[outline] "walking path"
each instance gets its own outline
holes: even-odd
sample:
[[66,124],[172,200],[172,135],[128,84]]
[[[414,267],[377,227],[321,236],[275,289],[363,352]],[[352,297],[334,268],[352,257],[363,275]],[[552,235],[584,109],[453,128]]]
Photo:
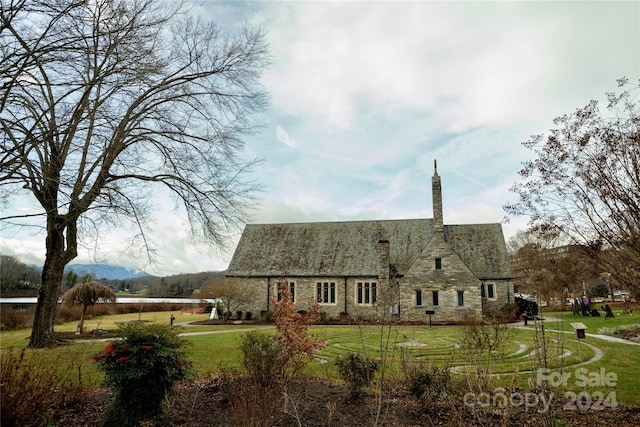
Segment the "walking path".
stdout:
[[[640,346],[640,343],[612,336],[600,334],[586,333],[586,337],[601,339],[609,342],[636,346]],[[519,323],[512,326],[522,329],[534,330],[534,327],[526,326],[525,327],[523,323]],[[574,334],[574,332],[570,331],[557,330],[553,329],[547,329],[548,332],[562,333],[569,334]],[[543,320],[550,323],[555,322],[559,322],[562,320],[555,318],[547,317],[543,317]]]
[[[227,333],[236,332],[246,332],[250,330],[254,330],[271,329],[276,327],[273,325],[255,325],[251,328],[243,328],[225,329],[205,331],[193,332],[186,332],[178,334],[178,336],[195,336],[213,334]],[[184,324],[188,322],[183,322],[177,325],[185,327],[197,327],[200,325],[190,325]]]

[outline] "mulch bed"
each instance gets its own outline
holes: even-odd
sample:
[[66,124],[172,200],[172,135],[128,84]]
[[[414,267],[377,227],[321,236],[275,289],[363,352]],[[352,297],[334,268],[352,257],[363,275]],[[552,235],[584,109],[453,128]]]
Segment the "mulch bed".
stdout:
[[631,340],[637,339],[640,334],[640,327],[636,327],[638,328],[623,330],[617,330],[613,333],[616,337],[624,339]]
[[118,338],[119,335],[117,330],[95,330],[91,331],[84,331],[81,335],[74,332],[55,332],[54,335],[57,341],[61,341],[82,340],[105,339],[109,339]]
[[[354,398],[345,387],[319,378],[301,378],[290,385],[286,409],[281,395],[263,405],[256,405],[252,400],[256,395],[248,388],[239,388],[236,393],[245,393],[244,403],[239,403],[220,387],[220,377],[208,376],[177,384],[174,395],[165,402],[167,418],[148,424],[155,427],[183,426],[187,427],[222,426],[359,426],[374,425],[378,406],[375,395],[369,394]],[[461,400],[458,404],[431,403],[425,407],[403,390],[399,388],[386,390],[380,409],[379,425],[390,426],[462,426],[495,425],[542,426],[541,415],[534,410],[527,412],[520,410],[493,411],[489,409],[472,409],[465,407]],[[590,411],[567,411],[558,406],[555,415],[557,421],[576,427],[609,426],[613,425],[627,427],[640,425],[640,408],[620,405],[614,410]],[[92,388],[87,391],[81,403],[60,413],[56,418],[56,425],[72,427],[100,425],[101,416],[110,399],[110,392],[103,388]]]

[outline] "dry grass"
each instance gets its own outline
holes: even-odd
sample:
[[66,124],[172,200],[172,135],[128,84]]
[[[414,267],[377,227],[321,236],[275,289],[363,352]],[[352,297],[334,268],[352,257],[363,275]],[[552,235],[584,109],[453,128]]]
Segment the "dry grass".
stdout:
[[79,402],[84,387],[81,372],[81,366],[67,363],[51,363],[51,359],[42,352],[27,352],[23,349],[19,354],[11,350],[3,352],[1,356],[0,392],[2,405],[1,418],[2,427],[21,426],[25,425],[44,426],[49,425],[61,411],[70,406]]

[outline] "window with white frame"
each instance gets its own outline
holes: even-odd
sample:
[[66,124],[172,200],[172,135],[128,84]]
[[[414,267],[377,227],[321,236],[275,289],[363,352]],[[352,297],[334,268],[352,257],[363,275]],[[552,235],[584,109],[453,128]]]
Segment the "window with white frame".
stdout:
[[357,282],[356,293],[356,298],[357,304],[374,304],[377,299],[377,286],[376,282]]
[[317,299],[320,304],[335,304],[336,300],[336,291],[335,282],[317,282],[317,286],[316,291]]
[[496,299],[495,292],[495,288],[493,283],[485,283],[483,282],[481,286],[481,296],[482,298],[491,299]]

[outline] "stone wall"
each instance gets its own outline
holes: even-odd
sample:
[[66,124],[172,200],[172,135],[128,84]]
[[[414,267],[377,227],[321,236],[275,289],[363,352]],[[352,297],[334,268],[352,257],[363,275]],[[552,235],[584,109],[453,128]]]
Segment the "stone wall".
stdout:
[[[400,304],[403,309],[402,319],[408,321],[429,321],[425,311],[430,310],[435,312],[432,320],[436,322],[459,322],[467,313],[471,312],[479,316],[482,314],[482,300],[480,294],[480,281],[462,261],[446,242],[441,234],[435,234],[416,261],[400,282]],[[416,291],[422,291],[422,305],[418,305],[416,298]],[[433,305],[432,291],[438,291],[438,305]],[[458,292],[462,292],[462,301],[459,301]]]
[[[505,281],[484,282],[494,284],[494,299],[480,297],[480,281],[471,274],[465,273],[464,268],[458,269],[454,268],[456,261],[450,257],[444,257],[442,261],[442,270],[419,278],[408,275],[385,286],[375,277],[288,278],[294,285],[296,309],[307,310],[311,301],[316,298],[317,283],[335,283],[335,302],[320,303],[320,311],[330,318],[338,317],[342,312],[363,319],[388,319],[390,314],[398,315],[398,320],[412,322],[429,322],[429,317],[425,312],[432,309],[435,313],[432,317],[433,322],[458,322],[470,311],[476,314],[490,314],[495,310],[500,310],[509,300],[514,303],[513,282]],[[262,312],[274,310],[271,298],[277,296],[277,278],[251,278],[227,277],[228,283],[241,289],[245,302],[237,309],[246,312],[251,312],[254,318]],[[375,304],[357,304],[357,283],[376,283],[377,300]],[[416,290],[422,290],[422,305],[416,305]],[[425,271],[435,260],[420,260]],[[464,305],[458,306],[458,290],[463,291]],[[438,292],[438,306],[433,306],[433,290]]]
[[[297,310],[308,310],[310,302],[317,299],[317,284],[321,283],[323,293],[326,282],[328,290],[328,302],[321,301],[319,310],[331,318],[336,317],[343,313],[364,318],[376,318],[387,312],[393,297],[397,302],[397,295],[388,292],[388,285],[383,285],[389,281],[379,281],[377,277],[287,277],[288,282],[294,282],[294,300]],[[244,296],[244,303],[238,309],[244,312],[252,312],[252,316],[259,316],[261,312],[273,310],[273,298],[277,297],[277,279],[264,277],[227,277],[226,280],[229,285],[239,288]],[[368,287],[369,302],[358,303],[358,283],[362,283],[363,300],[367,291],[363,288]],[[375,282],[376,292],[376,302],[373,304],[372,286]],[[335,298],[331,298],[332,290]]]
[[[488,280],[483,282],[485,289],[484,296],[482,300],[483,304],[483,313],[490,316],[500,312],[506,304],[514,304],[514,287],[513,282],[506,280]],[[490,295],[489,289],[489,285],[493,285],[493,296]]]

